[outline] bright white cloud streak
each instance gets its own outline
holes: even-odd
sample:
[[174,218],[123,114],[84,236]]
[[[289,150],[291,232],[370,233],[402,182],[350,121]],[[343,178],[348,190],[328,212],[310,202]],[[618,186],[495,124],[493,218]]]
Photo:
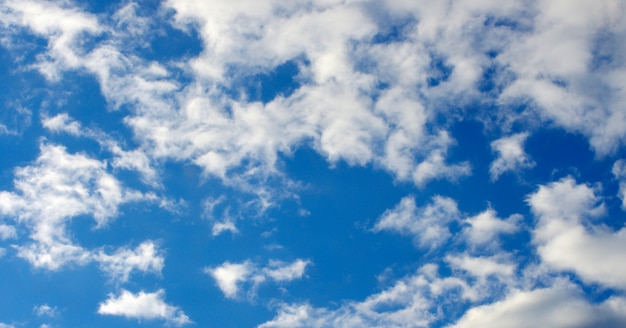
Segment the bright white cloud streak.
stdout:
[[167,323],[179,326],[192,323],[186,314],[177,307],[166,303],[164,299],[166,293],[161,289],[153,293],[149,293],[142,291],[135,294],[126,290],[122,289],[120,295],[116,297],[115,295],[110,294],[108,299],[99,305],[98,313],[104,315],[123,316],[130,319],[147,320],[163,320]]

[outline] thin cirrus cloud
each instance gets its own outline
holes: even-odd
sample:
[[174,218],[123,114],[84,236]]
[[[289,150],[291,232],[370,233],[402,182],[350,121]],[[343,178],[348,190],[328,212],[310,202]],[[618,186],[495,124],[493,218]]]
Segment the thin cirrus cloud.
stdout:
[[[625,8],[619,1],[447,1],[234,1],[166,0],[154,2],[114,1],[106,5],[82,1],[0,0],[0,82],[8,87],[0,95],[0,145],[4,155],[0,170],[0,258],[10,280],[18,275],[15,258],[33,267],[30,278],[46,273],[55,281],[96,268],[103,274],[85,281],[85,286],[104,286],[89,296],[95,320],[58,297],[52,302],[50,289],[37,290],[37,298],[0,304],[0,328],[27,321],[10,316],[40,314],[54,326],[61,326],[65,316],[109,327],[120,316],[128,323],[186,325],[196,321],[199,326],[225,326],[222,311],[206,318],[191,299],[243,313],[232,325],[270,327],[340,326],[476,327],[480,326],[623,327],[626,230],[619,215],[626,207],[624,144],[626,139]],[[25,297],[21,288],[0,283],[2,294]],[[181,295],[181,288],[193,294],[172,306],[164,295]],[[394,238],[412,238],[415,247],[399,250]],[[225,297],[210,298],[200,285],[220,291]],[[278,285],[283,294],[268,292],[264,285]],[[386,277],[376,288],[371,284],[382,271]],[[359,223],[376,218],[368,230]],[[20,313],[18,304],[31,304]]]

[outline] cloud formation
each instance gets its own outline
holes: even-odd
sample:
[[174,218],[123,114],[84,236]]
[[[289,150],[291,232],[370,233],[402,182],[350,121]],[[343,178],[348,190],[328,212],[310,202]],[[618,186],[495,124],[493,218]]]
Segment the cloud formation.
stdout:
[[[125,281],[133,270],[160,272],[163,265],[163,258],[156,253],[154,244],[150,241],[141,244],[135,251],[121,249],[109,256],[102,251],[90,251],[76,244],[68,234],[67,227],[74,218],[84,215],[89,215],[94,218],[97,228],[103,227],[118,215],[119,207],[127,202],[157,201],[158,197],[153,194],[146,194],[126,188],[107,170],[107,163],[89,157],[84,154],[69,154],[65,147],[43,143],[40,147],[40,155],[33,164],[15,170],[14,192],[0,191],[0,214],[27,228],[30,232],[31,244],[17,246],[18,255],[28,261],[35,267],[56,271],[69,264],[82,265],[92,261],[100,262],[102,268],[113,278]],[[15,238],[15,228],[3,225],[2,237]]]
[[148,293],[141,291],[135,294],[126,290],[122,289],[118,297],[110,293],[108,300],[99,304],[98,313],[102,315],[106,315],[121,316],[132,319],[137,319],[154,320],[158,319],[177,326],[193,323],[178,307],[165,303],[165,292],[161,289],[152,293]]
[[603,286],[622,289],[626,289],[626,254],[622,251],[626,245],[626,227],[616,231],[600,224],[594,224],[593,219],[605,214],[605,207],[595,190],[584,184],[577,184],[572,177],[567,177],[559,181],[542,186],[534,193],[529,196],[528,202],[538,221],[533,233],[533,242],[537,247],[538,252],[545,264],[557,270],[572,271],[588,283],[598,283]]
[[[124,246],[82,246],[70,228],[79,220],[94,219],[95,230],[109,226],[129,203],[155,204],[171,211],[177,205],[161,193],[177,192],[165,183],[167,165],[195,166],[212,194],[201,196],[210,227],[207,238],[227,233],[245,235],[242,210],[234,209],[236,201],[220,197],[224,187],[245,209],[254,208],[258,217],[287,199],[298,201],[299,181],[291,181],[285,159],[303,149],[311,149],[331,167],[359,167],[387,172],[397,187],[423,191],[434,184],[438,194],[428,202],[408,195],[378,217],[371,231],[412,237],[419,253],[434,249],[439,258],[424,257],[407,266],[421,268],[360,300],[347,300],[335,307],[306,301],[278,305],[276,317],[261,327],[328,326],[424,326],[452,324],[457,327],[527,325],[565,327],[618,326],[625,321],[624,310],[626,229],[614,215],[604,192],[617,185],[622,208],[626,208],[626,165],[621,158],[626,139],[626,18],[626,7],[619,1],[427,1],[339,1],[167,0],[152,4],[127,2],[110,5],[101,13],[89,12],[89,6],[70,1],[0,0],[0,43],[13,65],[6,75],[42,74],[46,90],[19,90],[29,98],[2,103],[8,114],[0,119],[0,138],[18,138],[27,131],[56,140],[41,139],[39,153],[32,162],[15,164],[13,186],[0,191],[0,243],[0,258],[9,247],[35,268],[60,272],[64,267],[94,264],[115,284],[125,284],[138,272],[161,275],[167,255],[156,241],[126,242]],[[479,171],[463,139],[462,123],[480,122],[493,156],[488,172],[493,183],[508,172],[531,174],[542,156],[524,145],[539,130],[583,137],[597,158],[596,168],[611,160],[613,180],[594,185],[576,182],[571,176],[554,182],[543,181],[527,196],[525,213],[502,218],[491,208],[466,217],[459,208],[463,201],[446,196],[446,181],[461,183]],[[255,259],[203,268],[227,299],[255,296],[257,285],[267,282],[283,283],[303,278],[312,261],[261,260],[257,253],[240,256]],[[180,308],[165,303],[164,291],[132,293],[124,289],[101,304],[98,313],[184,325],[191,322]],[[92,82],[124,133],[112,133],[75,115],[66,101],[77,75]],[[156,37],[178,34],[198,49],[178,53],[179,43],[162,56],[151,53]],[[502,246],[502,236],[530,235],[528,244]],[[593,302],[586,293],[597,286],[616,294]],[[131,187],[120,179],[130,170],[142,182]],[[61,145],[69,135],[82,152]],[[290,71],[278,81],[273,78],[283,70]],[[220,215],[212,209],[224,201]],[[95,151],[84,145],[95,140]],[[443,324],[445,311],[454,312]]]
[[491,147],[492,151],[497,153],[498,157],[491,163],[489,170],[492,180],[496,180],[504,173],[508,171],[518,171],[522,169],[533,167],[535,164],[524,151],[523,144],[528,137],[528,133],[519,133],[511,136],[501,138],[492,142]]
[[240,296],[240,290],[243,284],[253,283],[247,297],[253,297],[258,285],[268,280],[280,283],[302,278],[304,276],[307,266],[311,265],[311,261],[298,259],[291,263],[287,263],[279,260],[270,260],[267,266],[260,268],[249,260],[241,263],[234,263],[226,262],[216,267],[205,267],[204,272],[209,275],[215,280],[218,287],[227,298],[234,299]]
[[373,228],[373,232],[379,232],[385,230],[397,233],[403,235],[413,236],[416,245],[425,248],[435,248],[442,245],[451,235],[448,225],[451,222],[459,219],[460,214],[455,201],[449,198],[438,196],[432,197],[432,203],[420,208],[418,208],[413,197],[407,196],[402,199],[396,207],[383,213]]

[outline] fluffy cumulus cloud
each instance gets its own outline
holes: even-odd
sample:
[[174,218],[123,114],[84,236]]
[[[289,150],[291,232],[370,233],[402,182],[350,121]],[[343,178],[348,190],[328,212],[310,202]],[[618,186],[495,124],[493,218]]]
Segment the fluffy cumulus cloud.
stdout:
[[236,297],[239,290],[239,284],[249,278],[253,271],[251,262],[235,263],[226,262],[219,266],[214,268],[205,268],[205,272],[214,278],[219,288],[227,298],[232,298]]
[[498,156],[491,164],[489,170],[492,180],[496,180],[504,173],[508,171],[517,171],[521,169],[533,167],[536,164],[528,157],[523,148],[523,144],[528,136],[528,133],[521,133],[510,136],[501,138],[492,142],[491,145],[492,151],[496,152]]
[[541,187],[534,193],[529,196],[528,202],[537,220],[537,224],[533,232],[533,242],[537,247],[538,252],[545,264],[557,270],[572,271],[589,283],[597,283],[603,286],[626,289],[626,254],[622,251],[626,245],[626,228],[622,228],[616,231],[601,224],[594,223],[594,219],[605,214],[605,207],[601,200],[596,194],[596,190],[584,184],[577,184],[573,178],[568,177]]
[[253,297],[256,288],[262,283],[268,280],[276,282],[288,282],[296,279],[300,279],[304,276],[306,268],[312,263],[307,260],[297,259],[291,263],[287,263],[279,260],[270,260],[267,266],[263,267],[259,267],[250,261],[245,261],[241,263],[234,263],[226,262],[216,267],[208,267],[204,269],[204,272],[211,276],[215,280],[218,287],[227,298],[235,299],[239,296],[242,285],[252,285],[247,297]]
[[620,327],[626,320],[626,316],[623,311],[626,304],[626,299],[615,296],[599,304],[594,304],[586,300],[579,288],[570,282],[566,281],[558,281],[554,286],[527,291],[515,290],[502,300],[491,304],[479,306],[471,309],[455,324],[450,326],[456,328],[483,327],[496,327],[501,326],[512,327],[544,326],[549,327]]
[[135,294],[126,290],[122,290],[118,297],[112,294],[105,302],[100,303],[98,310],[98,314],[105,315],[121,316],[132,319],[157,320],[162,320],[169,324],[180,326],[192,323],[188,316],[180,309],[165,302],[165,291],[161,289],[151,293],[141,291]]
[[500,234],[510,234],[519,230],[518,222],[523,218],[518,214],[514,214],[504,220],[497,217],[497,213],[492,209],[490,208],[485,211],[475,216],[467,218],[464,222],[467,226],[463,229],[463,233],[466,237],[469,244],[473,246],[481,246],[487,244],[492,244],[497,241],[496,237]]
[[[610,0],[437,1],[241,0],[173,0],[111,3],[105,6],[73,0],[0,0],[0,33],[2,89],[0,96],[0,135],[7,165],[0,168],[0,256],[4,262],[10,251],[36,268],[61,274],[64,268],[98,267],[119,292],[100,303],[97,313],[181,326],[192,322],[181,308],[166,303],[164,290],[134,293],[122,288],[138,273],[154,274],[162,280],[166,261],[192,261],[205,247],[248,261],[234,262],[203,258],[202,263],[223,263],[202,269],[227,299],[256,299],[260,284],[282,285],[312,274],[313,260],[295,259],[304,248],[278,226],[293,202],[303,212],[308,199],[299,191],[319,191],[316,181],[297,181],[300,150],[310,150],[324,161],[323,169],[375,171],[386,173],[395,190],[419,195],[403,197],[394,207],[374,214],[355,211],[353,221],[378,217],[366,236],[378,240],[385,234],[412,237],[418,254],[411,263],[394,263],[407,253],[399,251],[370,267],[385,268],[389,274],[408,269],[359,300],[322,300],[299,295],[291,304],[274,298],[263,303],[276,310],[275,317],[260,327],[484,327],[488,326],[619,327],[626,323],[626,229],[614,209],[615,192],[626,210],[626,128],[626,4]],[[81,223],[93,219],[93,232],[109,229],[127,205],[139,203],[168,210],[172,221],[155,219],[147,229],[138,229],[128,220],[121,230],[90,239]],[[537,132],[555,136],[554,143],[580,137],[584,150],[562,155],[567,162],[594,161],[589,166],[564,165],[541,152],[563,150],[536,147]],[[32,313],[51,319],[66,313],[44,304],[35,307]],[[180,252],[172,239],[184,230],[185,259],[166,257]],[[515,186],[501,187],[503,175],[525,173]],[[490,201],[504,216],[492,209],[465,211]],[[40,148],[30,158],[26,138]],[[313,228],[305,238],[326,238]],[[162,195],[185,195],[179,204]],[[574,172],[581,183],[559,174]],[[265,247],[255,247],[259,230]],[[373,241],[371,251],[388,246]],[[0,283],[1,293],[17,293]],[[539,184],[534,191],[524,180]],[[271,260],[262,251],[273,249]],[[314,212],[303,220],[317,220]],[[171,272],[184,272],[187,264]]]
[[384,230],[394,232],[403,235],[413,236],[416,245],[426,248],[435,248],[443,244],[451,235],[448,226],[450,222],[458,220],[460,215],[456,202],[452,199],[440,196],[433,197],[432,202],[423,207],[417,207],[414,197],[407,196],[403,198],[395,208],[386,211],[378,220],[373,229],[374,232],[379,232]]

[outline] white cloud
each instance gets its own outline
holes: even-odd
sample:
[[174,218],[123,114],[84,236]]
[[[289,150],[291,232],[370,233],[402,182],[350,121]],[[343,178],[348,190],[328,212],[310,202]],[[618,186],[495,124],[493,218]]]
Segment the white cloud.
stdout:
[[[520,98],[524,100],[529,99],[535,103],[536,111],[543,119],[551,121],[571,131],[581,132],[587,136],[593,148],[601,155],[614,152],[619,144],[623,144],[625,137],[623,128],[625,121],[623,102],[625,95],[624,82],[615,77],[622,75],[625,61],[623,45],[609,47],[626,34],[626,22],[623,18],[625,8],[617,2],[580,0],[572,2],[551,1],[547,2],[539,1],[533,2],[534,14],[531,18],[533,33],[518,34],[497,58],[500,63],[508,68],[517,77],[502,93],[501,100],[514,106],[519,103]],[[603,56],[610,59],[602,63],[597,56]]]
[[267,267],[263,268],[262,271],[265,275],[274,280],[279,282],[284,281],[289,281],[302,278],[307,267],[311,262],[307,260],[297,259],[293,263],[289,264],[281,261],[271,260],[270,261]]
[[464,162],[459,164],[447,165],[444,160],[445,158],[441,151],[435,150],[425,160],[417,165],[413,173],[413,180],[417,186],[424,186],[425,183],[433,179],[442,178],[446,178],[453,181],[463,176],[470,175],[471,171],[471,168],[468,162]]
[[167,323],[179,326],[192,323],[186,314],[177,307],[164,302],[165,293],[163,288],[153,293],[148,293],[141,291],[135,294],[123,289],[118,297],[110,293],[108,300],[99,304],[98,313],[104,315],[123,316],[130,319],[149,320],[154,320],[158,319],[166,321]]
[[62,71],[66,69],[78,68],[81,60],[75,50],[80,47],[80,40],[87,34],[97,35],[104,29],[99,24],[95,16],[80,11],[74,8],[69,7],[68,3],[60,1],[19,1],[7,0],[2,3],[1,17],[5,27],[18,26],[25,26],[31,29],[35,34],[48,39],[47,56],[38,56],[38,61],[35,65],[43,75],[52,80],[58,80]]
[[245,261],[241,263],[234,263],[226,262],[219,266],[215,267],[207,267],[203,271],[213,277],[216,281],[217,285],[227,298],[233,299],[238,297],[240,293],[240,289],[247,284],[252,283],[251,289],[247,296],[253,297],[256,288],[262,283],[270,279],[276,282],[288,282],[293,280],[302,278],[306,269],[312,262],[306,260],[298,259],[290,263],[271,259],[266,267],[261,268],[249,261]]
[[490,304],[475,307],[468,310],[462,318],[455,324],[450,326],[456,328],[483,327],[588,327],[621,327],[626,321],[626,315],[623,310],[626,305],[626,299],[616,296],[598,304],[593,304],[586,300],[579,288],[570,282],[561,280],[551,287],[537,289],[529,291],[514,290],[503,300]]
[[1,258],[6,254],[6,250],[5,248],[1,248],[0,246],[0,258]]
[[520,214],[514,214],[505,219],[501,219],[497,217],[497,213],[492,209],[490,208],[485,211],[475,216],[465,219],[464,223],[468,225],[463,229],[463,233],[470,245],[474,246],[482,246],[497,243],[497,236],[501,234],[510,234],[519,230],[518,223],[522,218]]
[[[5,1],[6,26],[24,26],[49,41],[50,46],[37,64],[42,73],[52,80],[65,69],[82,69],[96,76],[105,97],[114,108],[129,104],[130,113],[125,120],[140,145],[138,149],[120,153],[115,165],[140,170],[150,169],[150,163],[161,160],[190,161],[201,167],[205,173],[235,183],[234,176],[265,176],[275,174],[279,153],[292,153],[297,147],[312,146],[332,164],[342,160],[352,165],[379,164],[398,179],[422,186],[432,179],[457,179],[472,172],[468,162],[447,163],[447,148],[432,142],[443,133],[434,127],[443,113],[452,124],[457,118],[445,110],[452,101],[459,107],[476,100],[511,107],[528,98],[539,104],[519,115],[503,110],[513,121],[530,118],[529,112],[537,112],[539,117],[588,136],[598,153],[608,153],[626,138],[621,128],[626,120],[622,108],[626,94],[622,90],[620,45],[608,49],[612,64],[592,69],[594,36],[606,30],[610,40],[620,40],[626,29],[622,17],[623,8],[607,2],[578,1],[572,6],[534,1],[503,5],[493,1],[457,2],[447,4],[390,2],[374,5],[369,2],[338,2],[314,1],[310,3],[268,2],[189,1],[169,0],[161,5],[174,11],[173,24],[182,29],[197,29],[203,44],[202,54],[176,63],[156,63],[132,54],[123,41],[150,33],[150,17],[138,17],[136,3],[121,7],[109,23],[70,7],[68,3]],[[280,95],[265,104],[252,101],[246,91],[238,88],[240,82],[251,75],[269,73],[288,61],[298,63],[297,85],[293,93]],[[494,141],[495,150],[501,155],[492,165],[491,173],[494,180],[505,171],[531,166],[532,162],[520,150],[523,133]],[[496,85],[492,94],[481,93],[477,87],[487,67],[498,68],[493,80]],[[384,43],[372,42],[398,21],[415,22],[398,29],[398,38]],[[89,35],[99,35],[101,40],[89,49],[83,49],[78,40]],[[191,74],[190,82],[179,82],[171,72],[182,69]],[[446,75],[435,68],[437,61],[450,68]],[[42,13],[51,20],[42,24]],[[428,84],[435,77],[437,85]],[[478,116],[495,116],[490,112]],[[151,174],[147,181],[159,175]]]
[[499,155],[492,163],[489,170],[492,180],[496,180],[504,173],[508,171],[518,171],[525,168],[532,168],[535,164],[524,151],[523,145],[528,136],[528,133],[519,133],[507,137],[503,137],[491,143],[491,149]]
[[31,125],[32,115],[32,111],[18,104],[12,103],[3,105],[5,106],[3,115],[0,119],[0,136],[5,135],[20,135]]
[[234,298],[237,296],[239,289],[239,284],[247,280],[253,272],[253,265],[247,261],[239,264],[226,262],[219,266],[214,268],[205,268],[205,273],[209,274],[215,279],[218,286],[227,298]]
[[[136,5],[129,4],[116,12],[116,26],[104,26],[93,17],[62,5],[35,3],[39,9],[51,7],[50,14],[61,15],[73,23],[73,29],[52,20],[48,27],[64,35],[63,52],[48,51],[56,66],[38,63],[42,73],[52,80],[65,69],[83,69],[97,76],[104,95],[114,108],[129,103],[133,112],[125,119],[141,145],[139,149],[119,153],[114,165],[150,173],[150,162],[163,159],[189,160],[203,168],[205,173],[233,182],[234,175],[247,176],[240,171],[242,163],[253,163],[256,175],[275,175],[278,153],[287,153],[304,144],[312,146],[333,164],[342,159],[352,165],[380,164],[401,180],[411,180],[421,186],[433,179],[455,179],[470,173],[469,163],[447,164],[445,158],[447,146],[434,145],[428,140],[441,138],[441,130],[430,135],[425,127],[435,116],[433,106],[421,106],[425,99],[415,86],[422,83],[432,63],[428,55],[417,61],[395,58],[398,46],[405,56],[429,51],[424,44],[411,40],[388,46],[367,44],[381,29],[367,7],[359,3],[348,4],[315,2],[308,5],[281,2],[239,5],[230,2],[166,1],[163,6],[175,9],[176,25],[182,28],[197,28],[204,44],[203,52],[197,57],[169,67],[128,54],[121,39],[147,32],[150,24],[142,16],[139,24],[130,26],[128,17],[136,17]],[[285,61],[298,61],[302,85],[289,96],[280,96],[266,104],[254,103],[221,92],[221,87],[231,88],[248,72],[270,72]],[[25,19],[13,23],[24,26],[56,43],[56,35],[49,35],[37,25],[38,13],[11,2],[10,7]],[[396,67],[395,63],[408,63],[408,69],[400,70],[401,79],[394,81],[381,80],[391,86],[380,100],[372,101],[379,91],[375,82],[382,75],[395,78],[385,67]],[[75,40],[81,31],[96,34],[107,31],[92,49],[83,49]],[[194,74],[194,79],[184,87],[175,81],[169,71],[183,67]],[[57,116],[47,125],[74,134],[77,127]],[[356,57],[372,60],[371,70],[362,70]],[[458,69],[450,79],[465,79]],[[390,53],[396,62],[389,63]],[[147,182],[158,175],[150,174]]]
[[622,200],[622,208],[626,210],[626,162],[621,159],[615,162],[612,168],[612,172],[614,176],[619,182],[619,196]]
[[118,209],[123,203],[142,201],[155,201],[159,198],[152,194],[144,194],[123,187],[119,181],[107,171],[107,163],[90,158],[83,154],[69,154],[64,147],[43,143],[40,147],[40,154],[36,161],[30,165],[15,169],[14,192],[0,191],[0,214],[13,220],[29,229],[32,243],[27,245],[17,245],[18,255],[30,262],[33,266],[50,270],[57,270],[67,264],[73,263],[81,265],[94,260],[93,253],[74,243],[67,232],[67,226],[73,218],[82,215],[91,215],[95,220],[98,228],[104,226],[118,215]]
[[415,274],[399,280],[392,286],[369,296],[363,301],[352,301],[346,302],[336,309],[316,308],[308,304],[282,304],[278,309],[278,313],[274,319],[258,326],[263,328],[278,327],[429,327],[434,322],[441,319],[443,307],[475,299],[476,295],[471,286],[464,281],[454,277],[440,278],[437,274],[437,266],[430,264],[424,266]]
[[413,236],[416,244],[421,247],[430,248],[435,248],[440,246],[452,236],[448,227],[449,223],[459,219],[460,214],[455,201],[449,198],[438,196],[432,197],[432,203],[420,208],[417,207],[414,198],[408,196],[403,198],[395,208],[385,211],[374,226],[373,231],[378,232],[385,230],[394,232],[404,235]]
[[593,223],[593,219],[605,213],[605,209],[594,189],[584,184],[577,184],[570,176],[559,181],[544,185],[528,197],[528,202],[534,215],[537,219],[537,223],[533,233],[533,242],[537,247],[537,251],[544,263],[557,270],[572,271],[581,277],[585,282],[598,283],[607,287],[626,289],[626,254],[622,251],[626,246],[626,227],[616,231],[602,225]]
[[0,240],[3,240],[17,238],[17,235],[15,227],[3,224],[0,224]]
[[0,328],[12,328],[16,327],[14,325],[2,323],[0,321]]
[[226,220],[228,221],[218,222],[214,223],[212,227],[212,236],[217,236],[223,233],[224,232],[228,231],[234,234],[240,233],[239,232],[233,221],[230,221]]
[[[334,309],[314,307],[308,303],[278,305],[276,317],[260,325],[261,328],[298,327],[423,327],[442,326],[447,322],[453,322],[445,327],[463,328],[468,327],[609,327],[621,327],[626,320],[624,311],[626,300],[617,294],[601,302],[590,302],[579,287],[565,278],[547,279],[542,282],[548,287],[520,289],[517,280],[521,278],[515,275],[515,265],[508,259],[497,256],[489,257],[471,257],[466,254],[461,256],[448,256],[446,260],[452,264],[453,276],[439,278],[437,267],[431,264],[423,266],[416,274],[398,280],[395,284],[360,301],[348,301]],[[457,319],[452,316],[450,309],[469,304],[468,310]],[[458,269],[468,272],[478,280],[472,281],[454,275]],[[501,299],[499,291],[503,293]]]
[[41,304],[43,305],[36,306],[33,308],[33,312],[38,316],[40,317],[44,316],[49,317],[54,317],[58,315],[58,311],[56,307],[50,307],[50,306],[46,304]]
[[99,263],[102,270],[108,274],[114,280],[124,282],[128,280],[131,272],[135,270],[146,272],[160,273],[164,265],[164,257],[161,255],[154,242],[150,241],[145,241],[132,250],[124,248],[119,249],[110,256],[101,251],[96,255],[96,259]]
[[[237,216],[230,215],[231,207],[225,205],[226,196],[222,195],[216,198],[212,197],[208,197],[203,200],[203,216],[210,220],[212,223],[212,236],[217,236],[228,231],[234,234],[240,233],[235,224]],[[217,214],[219,208],[220,215]]]
[[79,136],[84,134],[83,129],[80,123],[70,118],[70,116],[66,113],[62,113],[55,116],[51,117],[44,116],[42,120],[42,125],[47,129],[53,132],[64,132],[75,136]]
[[111,162],[112,167],[136,171],[145,183],[155,187],[161,186],[160,181],[160,177],[156,168],[152,165],[151,161],[145,153],[139,149],[130,151],[124,150],[118,142],[103,132],[96,129],[83,127],[79,122],[73,119],[66,113],[63,113],[50,117],[44,115],[42,121],[42,125],[47,129],[53,132],[58,133],[64,132],[77,137],[81,137],[93,139],[100,144],[100,146],[112,153],[114,157]]
[[464,270],[472,275],[482,279],[492,275],[501,276],[512,276],[515,272],[515,265],[509,261],[502,259],[502,256],[485,256],[473,257],[466,254],[460,256],[455,256],[449,255],[445,258],[453,267]]

